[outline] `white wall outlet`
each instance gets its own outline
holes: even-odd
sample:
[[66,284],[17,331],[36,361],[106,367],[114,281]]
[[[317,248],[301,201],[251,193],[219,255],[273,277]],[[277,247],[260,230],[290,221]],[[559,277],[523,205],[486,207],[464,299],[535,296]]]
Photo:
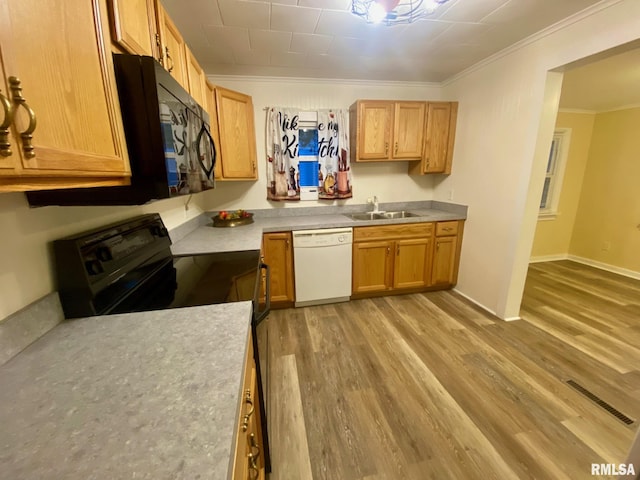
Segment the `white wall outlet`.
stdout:
[[609,241],[604,241],[602,245],[602,251],[609,252],[611,248],[611,242]]
[[372,197],[368,197],[367,200],[367,204],[369,204],[373,203],[373,199]]
[[450,190],[449,188],[448,194],[448,198],[449,200],[453,200],[453,198],[454,192],[452,187]]

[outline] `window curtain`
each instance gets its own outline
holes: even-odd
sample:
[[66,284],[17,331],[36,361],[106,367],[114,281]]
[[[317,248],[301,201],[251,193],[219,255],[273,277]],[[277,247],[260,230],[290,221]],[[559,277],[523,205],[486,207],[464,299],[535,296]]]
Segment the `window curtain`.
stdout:
[[334,200],[352,197],[352,185],[349,149],[349,118],[348,111],[340,109],[330,109],[314,111],[301,111],[297,109],[270,107],[267,111],[266,151],[267,169],[267,199],[279,201],[319,200]]

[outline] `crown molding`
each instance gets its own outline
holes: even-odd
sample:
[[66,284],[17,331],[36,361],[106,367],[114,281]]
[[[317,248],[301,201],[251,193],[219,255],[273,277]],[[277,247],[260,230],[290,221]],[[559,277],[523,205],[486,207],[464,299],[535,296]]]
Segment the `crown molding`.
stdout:
[[559,108],[558,113],[563,113],[582,114],[586,114],[595,115],[599,111],[586,109],[568,108]]
[[598,114],[626,110],[631,109],[640,108],[640,103],[634,103],[630,104],[626,104],[614,107],[602,109],[594,110],[588,109],[566,108],[561,108],[557,111],[560,113],[589,114]]
[[364,80],[354,79],[332,78],[291,77],[269,76],[224,75],[207,74],[207,79],[215,84],[216,80],[220,80],[232,82],[240,82],[275,83],[281,84],[286,83],[309,84],[319,85],[317,84],[349,84],[359,86],[377,86],[427,88],[440,88],[443,84],[436,82],[419,82],[401,81],[379,80]]
[[631,109],[640,108],[640,103],[633,103],[631,104],[627,104],[616,107],[600,110],[597,111],[597,113],[603,113],[612,112]]
[[546,37],[575,23],[591,16],[624,0],[604,0],[591,6],[537,32],[484,59],[462,71],[446,79],[439,84],[445,87],[486,66],[494,62]]

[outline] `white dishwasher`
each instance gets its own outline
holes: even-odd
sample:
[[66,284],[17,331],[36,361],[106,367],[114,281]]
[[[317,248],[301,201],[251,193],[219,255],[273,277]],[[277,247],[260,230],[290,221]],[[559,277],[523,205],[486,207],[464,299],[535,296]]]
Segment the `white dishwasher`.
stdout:
[[294,251],[296,307],[317,304],[331,303],[349,300],[351,294],[352,252],[352,244],[353,232],[352,228],[336,228],[332,229],[324,229],[297,231],[292,231]]

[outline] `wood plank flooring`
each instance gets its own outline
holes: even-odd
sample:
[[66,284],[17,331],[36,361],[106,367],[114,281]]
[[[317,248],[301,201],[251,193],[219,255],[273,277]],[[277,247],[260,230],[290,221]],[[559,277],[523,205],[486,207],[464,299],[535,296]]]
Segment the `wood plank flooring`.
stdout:
[[[268,344],[267,405],[273,468],[270,480],[574,479],[591,478],[591,463],[620,463],[624,460],[640,420],[640,282],[567,261],[530,265],[522,308],[522,320],[503,323],[451,291],[375,298],[330,305],[273,311],[257,330],[261,348]],[[571,378],[637,422],[629,427],[565,383]]]

